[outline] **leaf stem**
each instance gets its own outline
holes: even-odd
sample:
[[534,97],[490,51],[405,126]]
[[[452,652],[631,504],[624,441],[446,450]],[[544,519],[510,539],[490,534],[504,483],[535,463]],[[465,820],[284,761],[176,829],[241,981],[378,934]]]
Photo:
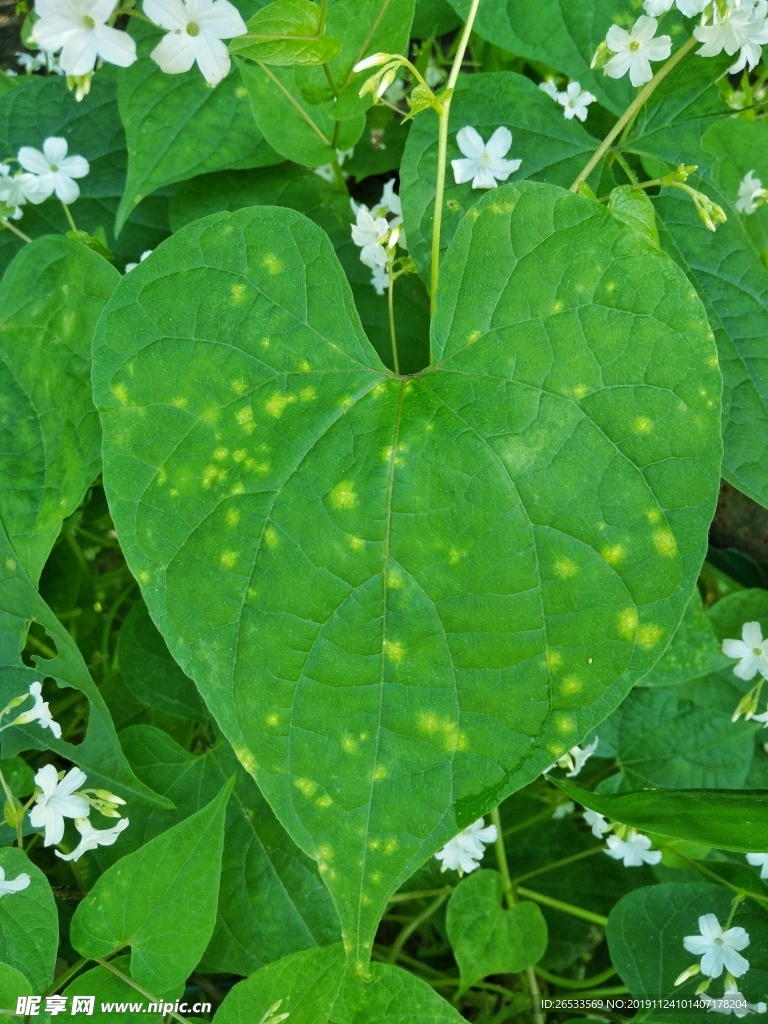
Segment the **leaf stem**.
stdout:
[[389,899],[389,903],[397,903],[433,897],[442,894],[448,895],[453,891],[453,887],[449,886],[427,890],[420,890],[393,894]]
[[663,80],[697,43],[696,38],[692,36],[684,45],[679,48],[640,91],[596,150],[570,187],[570,191],[576,192],[580,183],[586,180],[623,130],[628,127],[635,118],[644,104]]
[[[106,960],[99,958],[95,958],[95,962],[109,971],[122,980],[141,994],[151,1002],[155,1004],[165,1002],[141,986],[132,979]],[[190,1024],[189,1019],[179,1014],[172,1010],[169,1010],[166,1015],[182,1024]]]
[[77,232],[78,230],[73,218],[70,210],[68,205],[62,201],[61,204],[63,208],[71,229],[72,231]]
[[525,873],[514,879],[512,883],[513,887],[517,887],[518,883],[567,865],[594,855],[602,851],[603,848],[598,846],[580,852]]
[[321,0],[321,7],[318,26],[317,36],[322,36],[325,31],[326,22],[329,0]]
[[0,218],[0,224],[27,244],[32,243],[33,239],[17,228],[6,218]]
[[43,998],[58,991],[75,975],[90,961],[85,957],[81,957],[66,970],[56,977],[51,985],[42,994]]
[[615,968],[611,967],[598,974],[588,978],[580,979],[572,979],[564,977],[551,973],[538,965],[535,969],[538,976],[550,984],[555,985],[562,988],[575,990],[584,989],[588,989],[605,981],[617,975]]
[[447,160],[448,129],[451,101],[467,47],[480,0],[472,0],[467,20],[460,38],[446,88],[439,98],[439,105],[437,109],[439,121],[438,148],[438,160],[432,242],[430,303],[431,315],[435,313],[437,288],[439,277],[440,245]]
[[400,372],[399,364],[394,307],[394,289],[393,258],[390,258],[388,265],[388,310],[390,333],[394,373],[399,376]]
[[605,927],[608,922],[608,918],[579,907],[548,896],[521,886],[517,886],[517,893],[540,904],[600,926]]
[[405,944],[414,932],[437,911],[448,898],[446,892],[440,895],[419,914],[410,920],[402,929],[394,941],[390,949],[388,963],[395,964]]
[[23,816],[19,816],[18,812],[21,804],[17,805],[16,799],[10,790],[3,775],[2,771],[0,771],[0,783],[5,794],[8,803],[16,819],[15,825],[18,849],[23,849],[23,837],[22,824]]

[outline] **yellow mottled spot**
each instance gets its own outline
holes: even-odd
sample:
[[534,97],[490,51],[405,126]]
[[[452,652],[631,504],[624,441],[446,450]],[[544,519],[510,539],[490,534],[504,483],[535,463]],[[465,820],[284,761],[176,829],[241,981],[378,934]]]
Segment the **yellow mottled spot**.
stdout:
[[347,734],[342,737],[342,747],[345,753],[350,754],[355,754],[358,749],[357,741],[355,741],[353,737]]
[[357,496],[350,481],[340,481],[332,490],[329,495],[329,498],[332,506],[337,509],[349,509],[355,507],[357,500]]
[[317,857],[323,860],[332,860],[334,856],[334,850],[326,844],[320,844],[317,849]]
[[270,526],[264,532],[265,541],[268,547],[273,550],[279,546],[279,538],[276,530]]
[[284,268],[282,261],[278,257],[273,254],[266,254],[263,259],[263,263],[270,273],[274,275],[281,273]]
[[448,562],[451,566],[457,564],[459,560],[463,557],[463,553],[454,548],[450,548],[448,555]]
[[388,776],[388,771],[384,765],[378,764],[374,769],[372,776],[373,781],[380,781],[386,779]]
[[586,396],[589,392],[589,387],[584,383],[576,385],[573,389],[573,394],[576,399],[580,399]]
[[647,417],[637,417],[633,423],[633,429],[636,433],[643,434],[648,434],[652,432],[654,428],[654,424],[652,420]]
[[227,458],[229,453],[227,449],[223,448],[218,448],[213,452],[213,457],[214,461],[222,461]]
[[246,287],[244,283],[235,283],[231,289],[231,295],[234,302],[239,303],[245,299],[246,293]]
[[417,728],[430,736],[439,736],[446,752],[451,753],[458,751],[464,751],[468,749],[469,743],[467,735],[461,731],[456,723],[447,718],[443,718],[432,712],[421,712],[417,718]]
[[265,349],[267,349],[270,345],[270,338],[266,336],[261,339],[261,347]]
[[158,486],[163,486],[167,481],[168,477],[165,468],[161,467],[157,470],[156,478]]
[[556,715],[554,721],[555,727],[560,733],[567,734],[574,732],[576,727],[573,717],[569,715]]
[[249,601],[254,601],[258,598],[259,593],[257,589],[251,586],[247,590],[247,597]]
[[242,378],[238,378],[231,381],[231,387],[234,392],[239,395],[243,395],[247,389],[246,381]]
[[552,312],[556,314],[562,312],[564,308],[564,304],[561,300],[557,300],[553,303]]
[[243,484],[239,482],[239,483],[235,484],[231,489],[230,494],[234,496],[239,495],[244,493],[245,489]]
[[403,585],[403,580],[400,574],[392,570],[387,573],[386,579],[387,587],[391,589],[400,589]]
[[482,332],[479,330],[473,330],[467,337],[467,344],[473,344],[482,336]]
[[221,471],[216,466],[210,465],[203,470],[201,479],[202,487],[209,490],[213,482],[218,478]]
[[147,585],[150,581],[150,573],[145,569],[139,571],[136,576],[137,579],[140,584]]
[[222,568],[229,570],[233,569],[236,564],[238,556],[237,552],[227,550],[222,552],[220,559],[220,564]]
[[372,389],[371,394],[373,397],[377,398],[384,394],[386,390],[386,386],[383,382]]
[[361,742],[366,740],[369,739],[369,733],[367,732],[361,732],[359,735],[359,739]]
[[383,876],[380,871],[373,871],[370,875],[370,879],[373,884],[379,884],[382,882]]
[[301,390],[299,398],[303,402],[309,402],[315,400],[317,397],[317,393],[315,387],[308,387]]
[[111,387],[112,392],[121,404],[126,405],[129,400],[128,390],[124,384],[116,384]]
[[235,94],[238,99],[243,99],[248,96],[248,90],[244,86],[240,85],[235,90]]
[[618,630],[619,634],[623,639],[628,640],[634,639],[638,626],[638,614],[636,608],[632,607],[622,610],[619,615]]
[[646,518],[651,524],[655,524],[661,521],[662,517],[661,511],[655,508],[649,510],[646,514]]
[[674,557],[677,553],[677,545],[674,537],[671,531],[667,529],[660,529],[653,532],[653,542],[656,549],[660,554],[670,557]]
[[364,550],[365,546],[365,541],[361,538],[357,536],[351,536],[349,539],[349,545],[352,550],[358,552]]
[[177,488],[171,488],[169,491],[169,495],[174,498],[179,496],[179,492]]
[[[717,369],[719,366],[719,360],[716,354],[709,357],[706,361],[707,366],[713,369]],[[715,336],[709,335],[713,338]]]
[[17,565],[16,561],[10,557],[5,560],[5,566],[8,572],[15,572]]
[[265,404],[264,408],[267,414],[277,419],[281,417],[286,407],[296,401],[296,397],[292,395],[290,396],[275,392]]
[[214,405],[204,410],[200,417],[201,420],[208,423],[215,423],[219,419],[221,411],[219,407]]
[[663,633],[662,629],[657,624],[643,624],[637,631],[636,639],[640,646],[647,650],[651,649],[654,646],[661,640]]
[[616,282],[610,282],[606,284],[606,291],[610,294],[616,290],[617,286]]
[[233,527],[237,525],[240,519],[240,512],[236,509],[232,508],[227,511],[225,517],[226,521],[229,526]]
[[396,641],[384,640],[383,646],[385,655],[391,660],[396,663],[400,663],[406,655],[402,644]]
[[559,758],[569,749],[567,745],[555,742],[548,743],[546,748],[554,757]]
[[381,844],[379,838],[373,838],[368,841],[368,846],[369,850],[374,851],[378,850]]
[[333,801],[329,795],[325,794],[319,798],[316,802],[316,806],[321,809],[328,809],[332,805]]
[[315,781],[300,777],[296,777],[293,781],[294,786],[309,800],[314,795],[317,790],[318,786]]
[[556,561],[554,566],[556,575],[560,578],[571,578],[577,575],[579,571],[577,564],[571,559],[561,555]]
[[280,724],[280,716],[275,713],[270,713],[266,718],[266,723],[270,726],[274,727]]
[[300,362],[298,367],[301,372],[309,372],[311,368],[310,363],[305,359]]
[[237,422],[248,435],[254,432],[255,427],[253,411],[252,407],[249,405],[238,410],[235,416]]
[[549,671],[553,673],[559,670],[563,663],[563,655],[556,651],[549,650],[546,655],[546,660]]
[[562,694],[574,694],[578,692],[583,688],[583,684],[577,676],[573,675],[568,675],[562,682],[560,687]]
[[626,550],[622,544],[615,544],[602,549],[601,555],[605,561],[612,566],[616,566],[626,557]]
[[398,844],[396,838],[393,837],[386,840],[384,847],[384,853],[391,855],[396,849]]
[[242,449],[234,450],[232,457],[235,463],[241,463],[246,456],[246,451]]
[[188,400],[183,396],[177,396],[172,399],[172,405],[177,408],[182,409],[186,408],[188,404]]

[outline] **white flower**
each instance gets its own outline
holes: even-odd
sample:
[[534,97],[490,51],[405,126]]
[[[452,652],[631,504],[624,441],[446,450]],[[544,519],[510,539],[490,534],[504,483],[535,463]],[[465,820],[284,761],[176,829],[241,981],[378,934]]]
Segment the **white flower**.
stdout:
[[30,35],[40,48],[53,53],[61,50],[59,61],[64,72],[71,76],[81,76],[93,71],[98,58],[122,67],[130,66],[136,59],[136,44],[129,35],[110,26],[108,22],[117,5],[117,0],[36,0],[35,9],[40,18],[35,24]]
[[739,186],[738,199],[735,204],[735,208],[739,211],[748,215],[752,214],[757,210],[759,205],[756,200],[763,195],[764,191],[761,180],[754,175],[754,170],[751,170],[746,173]]
[[441,68],[436,65],[432,59],[430,59],[425,73],[425,80],[428,86],[433,90],[439,86],[444,79],[445,75]]
[[604,73],[613,78],[620,78],[628,72],[632,85],[636,87],[642,86],[651,80],[653,76],[649,61],[667,60],[671,52],[671,37],[667,35],[654,38],[658,24],[655,19],[642,15],[637,20],[629,32],[614,24],[606,35],[606,45],[615,54],[604,67]]
[[586,120],[588,113],[588,106],[596,100],[595,96],[586,90],[582,90],[579,82],[573,81],[567,86],[566,91],[557,95],[557,101],[563,106],[565,119],[571,120],[576,116],[582,123]]
[[62,734],[61,726],[52,718],[48,702],[42,701],[42,684],[37,680],[29,686],[29,694],[34,700],[34,707],[18,716],[11,724],[18,725],[31,723],[37,721],[43,729],[48,728],[58,740]]
[[559,820],[563,819],[574,812],[575,808],[575,803],[572,801],[567,801],[557,805],[552,815],[553,820]]
[[441,871],[452,870],[458,870],[460,874],[473,872],[478,866],[480,861],[484,857],[485,846],[496,841],[498,834],[495,824],[484,828],[484,819],[480,818],[461,832],[447,843],[442,849],[435,854],[435,859],[440,860],[442,865]]
[[736,951],[744,949],[749,943],[748,933],[741,927],[732,927],[724,932],[715,914],[710,913],[700,916],[698,920],[700,935],[686,936],[683,941],[684,948],[689,952],[702,957],[700,964],[702,973],[713,978],[719,977],[725,969],[736,978],[742,975],[749,969],[749,962]]
[[30,813],[30,822],[34,828],[45,828],[44,846],[57,845],[64,835],[65,818],[82,818],[88,816],[90,809],[88,801],[74,792],[86,781],[86,775],[78,768],[73,768],[59,781],[55,766],[48,764],[39,770],[35,776],[36,787],[35,804]]
[[81,840],[76,848],[68,854],[63,854],[56,850],[54,854],[63,860],[70,861],[76,861],[84,854],[101,846],[110,846],[114,844],[119,836],[129,825],[129,819],[123,818],[113,827],[105,829],[97,829],[92,826],[88,818],[75,818],[75,825],[81,836]]
[[154,250],[147,250],[142,252],[139,258],[138,262],[133,262],[125,264],[125,273],[127,274],[138,266],[140,262],[144,261]]
[[539,83],[538,88],[555,101],[559,101],[560,93],[555,83],[552,79],[547,79]]
[[88,161],[80,155],[67,156],[68,146],[66,139],[57,137],[51,137],[44,140],[42,152],[32,147],[23,147],[19,150],[18,161],[25,170],[36,175],[39,186],[46,199],[54,193],[64,204],[72,204],[78,197],[81,190],[74,179],[85,177],[90,169]]
[[380,206],[385,208],[388,213],[399,219],[398,223],[402,223],[402,206],[401,201],[395,190],[395,180],[394,178],[387,181],[384,187],[382,196]]
[[5,164],[0,164],[0,202],[17,209],[28,202],[34,204],[42,203],[47,197],[46,193],[36,175],[23,172],[11,176],[9,166]]
[[373,217],[365,205],[361,205],[357,208],[356,217],[356,223],[352,225],[351,232],[354,243],[361,248],[360,259],[367,266],[373,269],[377,266],[384,267],[388,261],[386,246],[390,231],[390,225],[385,217]]
[[698,997],[707,1007],[709,1011],[728,1015],[733,1014],[739,1018],[745,1017],[750,1013],[764,1014],[768,1008],[765,1002],[750,1004],[739,990],[734,979],[728,977],[724,986],[724,995],[719,999],[712,998],[705,993],[700,993]]
[[645,14],[655,18],[662,14],[667,12],[676,4],[677,8],[684,16],[693,17],[703,12],[711,0],[645,0],[644,5]]
[[704,44],[697,52],[700,56],[707,57],[716,56],[724,50],[729,56],[740,50],[739,59],[729,69],[729,73],[734,74],[748,66],[750,72],[761,59],[762,45],[768,43],[768,0],[744,0],[738,4],[731,0],[726,13],[722,14],[714,5],[711,25],[697,26],[693,33],[696,39]]
[[645,863],[653,865],[659,863],[661,859],[661,852],[651,850],[652,843],[650,838],[630,828],[625,839],[617,835],[610,835],[606,841],[607,847],[604,851],[615,860],[622,860],[625,867],[638,867]]
[[407,92],[407,86],[405,80],[397,77],[392,84],[387,88],[384,94],[384,99],[390,104],[395,106],[404,100]]
[[150,19],[168,32],[150,54],[165,73],[174,74],[187,72],[195,62],[210,85],[215,86],[228,74],[231,64],[230,54],[222,40],[247,34],[247,27],[237,9],[227,0],[144,0],[143,11]]
[[595,737],[594,741],[586,747],[575,746],[562,756],[553,764],[547,768],[543,774],[546,774],[557,766],[563,769],[569,769],[566,777],[572,778],[578,775],[587,761],[595,751],[599,743],[599,738]]
[[590,827],[593,835],[597,838],[602,838],[607,832],[611,831],[612,826],[602,814],[589,809],[583,812],[583,817],[585,821]]
[[504,158],[512,146],[512,133],[504,126],[497,128],[486,145],[478,132],[472,126],[466,126],[458,132],[456,142],[465,159],[455,159],[451,160],[455,181],[458,185],[471,180],[473,189],[488,189],[496,187],[498,180],[504,181],[521,166],[522,160],[508,160]]
[[768,853],[749,853],[745,855],[748,863],[752,866],[761,868],[760,877],[762,879],[768,879]]
[[753,721],[757,721],[763,723],[763,727],[768,729],[768,710],[762,714],[756,715],[751,715],[750,717]]
[[768,644],[764,644],[760,624],[755,621],[744,623],[742,630],[742,640],[726,639],[722,642],[722,651],[727,657],[740,659],[738,663],[733,669],[734,675],[745,681],[753,679],[758,673],[764,677],[768,677]]
[[4,868],[0,867],[0,897],[4,896],[8,894],[21,891],[27,888],[30,884],[31,880],[29,874],[25,873],[21,873],[13,880],[6,880]]
[[385,267],[379,266],[375,266],[372,273],[371,284],[374,288],[377,295],[383,296],[389,287],[389,275]]

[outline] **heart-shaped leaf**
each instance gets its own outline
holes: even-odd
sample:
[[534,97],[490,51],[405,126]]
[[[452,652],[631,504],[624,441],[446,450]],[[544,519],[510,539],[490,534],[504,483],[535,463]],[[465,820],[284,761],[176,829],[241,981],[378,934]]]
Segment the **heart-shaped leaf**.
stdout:
[[498,871],[484,870],[470,875],[461,881],[452,894],[447,907],[446,925],[448,934],[461,974],[460,994],[476,982],[492,974],[518,973],[537,963],[544,954],[547,944],[547,926],[539,906],[528,901],[521,902],[508,909],[503,908],[503,883]]
[[690,284],[668,258],[611,217],[601,205],[548,185],[526,183],[492,192],[467,214],[443,263],[432,341],[432,366],[408,379],[387,372],[364,335],[345,279],[327,236],[299,213],[267,207],[214,215],[184,228],[123,280],[101,319],[95,354],[95,390],[105,433],[105,482],[120,540],[155,622],[295,841],[316,860],[337,904],[349,952],[363,963],[389,894],[453,834],[538,774],[595,726],[654,664],[678,625],[701,564],[718,484],[720,381],[711,333]]

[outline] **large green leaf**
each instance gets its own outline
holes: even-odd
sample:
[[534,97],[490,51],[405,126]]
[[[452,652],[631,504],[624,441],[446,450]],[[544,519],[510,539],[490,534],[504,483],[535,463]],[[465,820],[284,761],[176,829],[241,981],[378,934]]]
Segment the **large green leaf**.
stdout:
[[0,515],[17,554],[32,578],[37,581],[65,517],[76,509],[100,468],[100,426],[90,393],[91,344],[100,313],[120,278],[117,272],[96,253],[65,237],[49,236],[27,245],[15,258],[0,282]]
[[71,942],[75,949],[89,959],[103,958],[126,946],[131,945],[131,978],[154,993],[184,983],[199,962],[214,928],[218,898],[226,807],[233,786],[230,779],[213,800],[196,813],[122,858],[101,876],[86,898],[79,904],[71,923]]
[[0,865],[9,881],[24,873],[30,875],[30,884],[26,889],[6,894],[0,898],[0,960],[23,973],[37,993],[45,989],[53,980],[59,937],[58,917],[51,887],[41,869],[33,864],[22,850],[15,847],[0,848]]
[[237,53],[252,60],[274,65],[323,64],[339,53],[340,43],[335,37],[320,33],[321,19],[321,8],[310,0],[275,0],[254,15],[248,22],[248,36],[233,40],[229,46],[230,53]]
[[644,831],[736,852],[761,852],[768,849],[768,791],[691,789],[687,790],[645,790],[614,795],[588,792],[566,780],[557,780],[557,784],[574,800],[612,819]]
[[123,280],[102,319],[95,355],[95,389],[105,430],[105,482],[121,543],[157,625],[295,841],[316,860],[336,902],[352,956],[364,962],[388,895],[444,842],[586,735],[654,664],[679,623],[701,565],[719,477],[718,375],[708,328],[688,283],[671,261],[613,219],[602,206],[552,186],[526,183],[489,194],[465,219],[443,264],[429,369],[408,380],[388,374],[362,332],[347,283],[327,237],[307,219],[286,209],[259,208],[212,216],[183,229]]
[[[693,593],[680,626],[663,656],[646,679],[638,685],[642,687],[677,686],[718,672],[733,665],[733,660],[726,657],[722,652],[720,641],[713,626],[714,618],[724,601],[720,601],[707,612],[703,609],[701,596],[697,588]],[[742,619],[734,636],[740,635]],[[768,627],[768,608],[766,608],[766,624]]]
[[[0,707],[27,691],[31,682],[51,678],[60,686],[72,687],[85,695],[89,702],[87,726],[84,738],[77,744],[55,737],[36,723],[12,728],[2,733],[2,756],[8,759],[23,749],[50,750],[74,762],[88,774],[90,785],[108,788],[127,800],[166,806],[168,802],[155,794],[136,778],[123,754],[107,707],[70,635],[43,600],[19,561],[0,523]],[[43,627],[56,654],[51,660],[33,654],[31,668],[22,661],[21,654],[29,622],[37,622]]]
[[446,928],[461,974],[460,994],[478,981],[492,974],[518,973],[537,963],[544,954],[547,944],[547,925],[538,906],[530,901],[519,902],[509,909],[503,908],[503,880],[497,871],[481,870],[461,880],[452,893],[447,907]]
[[[141,252],[152,248],[168,235],[167,198],[157,195],[130,218],[117,241],[114,237],[113,228],[117,208],[125,186],[126,162],[125,137],[116,106],[116,84],[100,75],[95,76],[89,95],[77,103],[62,77],[28,76],[20,87],[0,96],[0,152],[5,156],[18,153],[20,146],[40,148],[47,137],[58,136],[68,139],[69,153],[83,155],[90,163],[89,175],[79,181],[81,195],[70,209],[78,228],[94,233],[99,227],[105,230],[108,244],[122,268],[125,262],[137,260]],[[68,231],[69,224],[61,205],[54,197],[38,206],[25,205],[23,219],[19,226],[31,237]],[[0,269],[4,267],[25,244],[7,230],[0,233]]]
[[338,941],[339,929],[333,905],[312,861],[299,851],[281,827],[251,778],[239,764],[228,744],[223,740],[200,756],[191,755],[158,729],[137,725],[120,734],[128,757],[139,777],[156,791],[168,797],[176,806],[175,812],[139,809],[131,815],[131,829],[116,847],[104,850],[100,859],[112,862],[127,850],[136,849],[168,827],[188,817],[215,796],[227,778],[237,774],[237,782],[227,811],[217,923],[203,959],[208,970],[248,975],[265,964],[302,949]]
[[160,38],[160,32],[153,26],[142,25],[135,29],[139,58],[131,67],[121,71],[118,80],[118,104],[127,139],[128,171],[124,194],[117,213],[116,230],[120,231],[131,212],[145,197],[166,185],[219,169],[257,167],[279,162],[279,158],[262,137],[252,115],[247,92],[235,68],[215,89],[210,89],[196,66],[184,74],[166,74],[148,56]]
[[[461,158],[455,135],[466,125],[474,126],[486,141],[500,125],[512,130],[513,144],[508,158],[522,158],[522,163],[514,179],[533,178],[568,187],[586,163],[595,147],[595,141],[576,120],[568,121],[563,117],[562,108],[524,76],[509,72],[470,75],[460,78],[451,105],[448,159]],[[401,169],[401,193],[409,250],[425,280],[429,280],[438,150],[438,121],[433,112],[428,111],[414,119],[407,141]],[[472,189],[471,183],[455,184],[449,162],[441,234],[441,248],[446,249],[465,214],[483,197],[484,191]]]

